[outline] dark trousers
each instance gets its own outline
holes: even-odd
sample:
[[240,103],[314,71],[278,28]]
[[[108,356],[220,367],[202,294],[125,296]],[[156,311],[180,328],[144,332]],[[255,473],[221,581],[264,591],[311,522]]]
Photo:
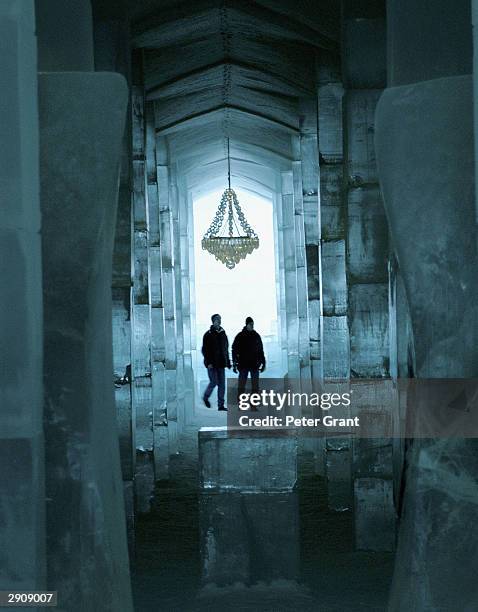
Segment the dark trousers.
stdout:
[[252,392],[259,392],[259,368],[239,368],[238,387],[238,396],[245,391],[247,379],[250,372],[251,380]]
[[218,408],[224,408],[225,382],[225,368],[208,368],[207,370],[209,378],[209,383],[205,391],[204,396],[205,399],[208,399],[217,385],[218,389]]

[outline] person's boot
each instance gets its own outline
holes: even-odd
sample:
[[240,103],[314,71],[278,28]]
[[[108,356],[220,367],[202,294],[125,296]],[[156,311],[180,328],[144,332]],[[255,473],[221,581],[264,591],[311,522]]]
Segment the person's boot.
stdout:
[[211,406],[210,401],[209,403],[209,399],[204,396],[203,395],[203,399],[202,397],[204,403],[207,408],[210,408]]

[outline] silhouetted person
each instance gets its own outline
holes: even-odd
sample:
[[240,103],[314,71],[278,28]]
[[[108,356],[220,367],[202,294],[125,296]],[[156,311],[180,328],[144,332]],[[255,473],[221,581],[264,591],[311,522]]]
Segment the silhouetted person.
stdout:
[[246,324],[242,331],[237,334],[232,345],[232,353],[234,372],[239,371],[238,386],[238,395],[244,392],[249,373],[250,373],[253,392],[258,391],[259,372],[264,372],[266,364],[261,337],[254,329],[254,322],[251,317],[247,317],[245,322]]
[[204,364],[207,369],[210,382],[204,393],[203,400],[206,406],[210,407],[209,398],[216,386],[218,387],[218,410],[226,410],[224,405],[225,383],[225,368],[231,368],[229,356],[229,345],[227,336],[224,330],[221,326],[221,317],[218,313],[211,316],[212,324],[209,330],[204,334],[203,338],[202,353],[204,357]]

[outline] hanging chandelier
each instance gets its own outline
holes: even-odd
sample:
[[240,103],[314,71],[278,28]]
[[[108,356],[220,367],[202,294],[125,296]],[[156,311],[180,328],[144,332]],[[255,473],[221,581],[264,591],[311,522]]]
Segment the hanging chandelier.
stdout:
[[202,240],[202,248],[212,254],[218,260],[225,264],[228,269],[232,269],[243,259],[259,247],[259,239],[254,230],[250,227],[240,206],[236,193],[231,187],[229,138],[227,140],[228,180],[228,187],[222,195],[220,203],[213,220]]

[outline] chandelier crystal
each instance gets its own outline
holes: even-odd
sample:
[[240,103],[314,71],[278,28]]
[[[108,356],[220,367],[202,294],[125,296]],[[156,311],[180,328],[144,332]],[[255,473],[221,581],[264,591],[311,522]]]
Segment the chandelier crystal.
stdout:
[[243,259],[259,247],[259,239],[256,233],[249,225],[241,208],[235,191],[231,187],[230,176],[229,138],[227,142],[228,154],[228,187],[222,195],[220,203],[213,220],[202,240],[202,248],[212,254],[218,260],[225,264],[228,269],[232,269]]

